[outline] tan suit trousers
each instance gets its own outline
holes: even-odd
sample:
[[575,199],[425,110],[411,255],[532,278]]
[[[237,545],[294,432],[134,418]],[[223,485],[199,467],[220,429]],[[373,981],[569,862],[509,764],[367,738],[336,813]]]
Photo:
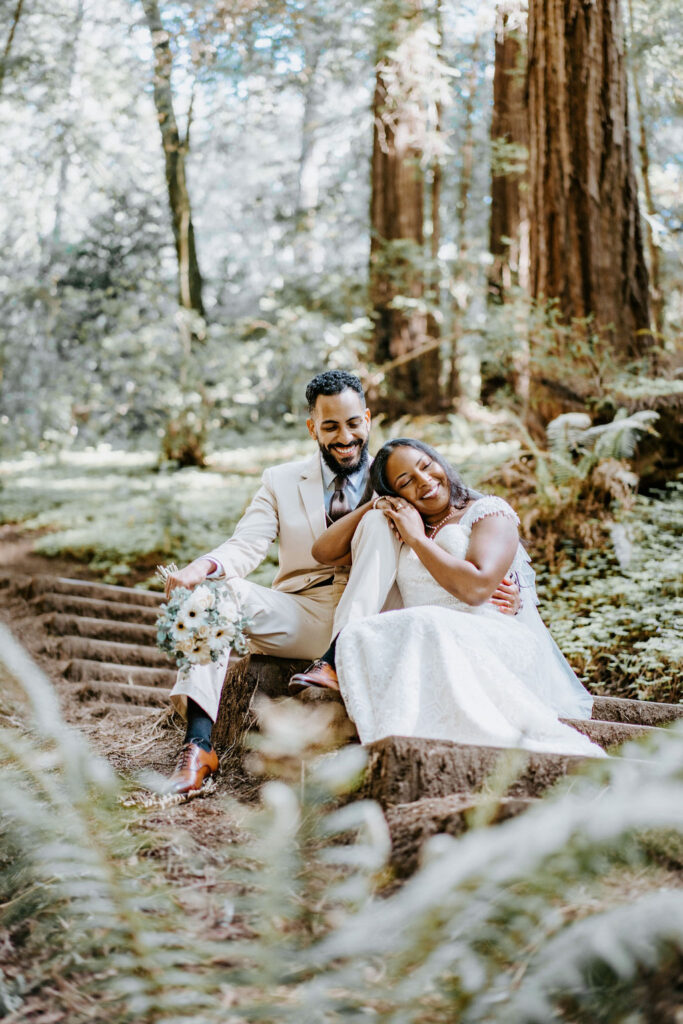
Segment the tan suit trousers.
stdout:
[[[382,512],[370,510],[362,519],[352,540],[352,570],[336,569],[333,584],[314,587],[299,593],[286,593],[237,578],[226,581],[233,589],[245,613],[252,621],[248,634],[250,650],[255,653],[312,660],[324,653],[331,641],[348,622],[390,608],[400,607],[400,600],[395,583],[400,545]],[[215,721],[230,656],[228,651],[219,661],[206,666],[194,666],[186,673],[179,673],[171,697],[174,707],[185,717],[189,696]]]

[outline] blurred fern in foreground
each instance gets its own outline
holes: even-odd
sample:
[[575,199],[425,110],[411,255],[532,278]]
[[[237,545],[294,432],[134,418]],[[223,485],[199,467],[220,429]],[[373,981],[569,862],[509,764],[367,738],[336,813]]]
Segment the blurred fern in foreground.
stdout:
[[[331,1024],[336,1021],[427,1022],[549,1022],[570,1006],[589,1021],[651,1020],[632,998],[616,1016],[622,995],[647,976],[675,1017],[674,977],[683,949],[683,894],[671,881],[674,875],[645,871],[645,846],[666,846],[672,864],[683,821],[683,729],[656,732],[635,759],[602,761],[593,774],[568,780],[562,789],[506,824],[472,830],[459,840],[439,837],[429,843],[423,868],[399,890],[383,899],[377,889],[386,882],[387,831],[377,805],[360,800],[329,813],[330,796],[343,791],[362,763],[363,751],[354,746],[311,764],[295,781],[266,783],[261,808],[246,817],[244,837],[227,851],[215,846],[208,889],[220,894],[222,920],[236,925],[232,939],[221,938],[200,914],[188,912],[156,858],[143,856],[153,837],[115,799],[120,787],[112,773],[61,720],[50,685],[3,628],[0,632],[0,670],[9,684],[20,686],[32,707],[32,732],[6,725],[0,733],[0,880],[4,936],[0,998],[15,1021],[47,1003],[55,1020],[81,1021],[231,1024],[244,1021]],[[279,737],[289,772],[297,749],[303,756],[301,724],[292,719],[290,735]],[[614,877],[640,879],[628,892],[614,885]],[[276,764],[275,738],[269,737],[268,765]],[[223,802],[225,814],[235,814],[235,805]],[[174,841],[182,847],[179,824]]]

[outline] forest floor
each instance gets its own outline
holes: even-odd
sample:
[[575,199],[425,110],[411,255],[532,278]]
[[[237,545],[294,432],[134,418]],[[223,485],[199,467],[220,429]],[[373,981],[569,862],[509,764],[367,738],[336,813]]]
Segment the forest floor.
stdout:
[[[222,464],[219,459],[206,471],[158,472],[150,460],[131,468],[124,457],[78,465],[78,459],[17,462],[2,475],[4,525],[0,525],[0,564],[5,572],[18,576],[49,575],[148,586],[157,560],[184,561],[229,533],[256,484],[263,464],[304,456],[311,448],[288,443],[275,450],[257,446]],[[190,923],[191,930],[219,941],[242,938],[249,924],[236,913],[227,921],[223,910],[236,888],[224,879],[228,851],[238,848],[245,836],[251,811],[258,802],[261,780],[233,758],[220,775],[215,795],[168,808],[157,808],[131,813],[131,829],[145,836],[146,855],[160,865]],[[129,787],[144,784],[144,772],[169,774],[182,741],[182,725],[165,710],[141,715],[112,710],[104,701],[82,703],[46,652],[46,638],[35,610],[25,598],[0,587],[0,618],[53,682],[65,721],[86,736],[93,752],[107,760]],[[682,886],[680,865],[656,860],[646,865],[622,865],[585,893],[586,907],[632,899],[644,892]],[[600,599],[607,610],[617,601],[637,609],[638,595],[624,603],[624,578],[615,562],[603,555],[593,560]],[[19,1020],[37,1024],[72,1024],[68,1009],[59,1010],[47,986],[24,1002]],[[555,576],[556,600],[568,622],[573,621],[572,592],[590,611],[591,597],[586,575],[563,572]],[[650,547],[645,551],[651,588],[659,589],[656,565],[666,565],[668,574],[675,573],[668,533],[659,531],[657,562]],[[20,959],[0,957],[6,976],[24,969]],[[263,566],[258,582],[268,583],[274,571],[274,555]],[[493,443],[489,465],[511,453]],[[629,650],[629,635],[619,635],[615,649]],[[614,695],[635,696],[630,688],[609,687]],[[70,997],[61,992],[59,1005],[68,1007]]]
[[[226,852],[244,842],[249,813],[258,799],[262,780],[250,774],[245,765],[234,760],[218,777],[216,795],[232,798],[227,814],[225,801],[210,796],[179,805],[134,813],[134,831],[147,834],[145,855],[152,856],[161,869],[193,931],[221,943],[249,936],[249,922],[236,914],[226,923],[224,909],[240,887],[225,881]],[[52,681],[58,695],[64,720],[85,735],[94,753],[106,759],[121,777],[134,782],[146,772],[167,774],[172,768],[183,736],[179,721],[165,711],[151,712],[144,719],[101,702],[82,703],[73,684],[63,678],[45,649],[46,638],[35,610],[28,601],[8,588],[0,589],[0,617]],[[622,866],[604,876],[598,886],[585,891],[585,910],[572,904],[572,913],[590,912],[597,906],[631,901],[646,893],[683,886],[680,864],[653,862],[647,865]],[[96,575],[87,565],[73,558],[48,558],[34,551],[33,539],[11,525],[0,528],[0,558],[5,571],[17,576],[59,575],[74,579],[96,579]],[[71,1020],[100,1020],[99,1011],[54,978],[22,1003],[21,1017],[7,1017],[32,1024],[71,1024]],[[17,958],[0,956],[0,964],[7,978],[23,969],[20,950]],[[667,1001],[667,1021],[672,1005]]]

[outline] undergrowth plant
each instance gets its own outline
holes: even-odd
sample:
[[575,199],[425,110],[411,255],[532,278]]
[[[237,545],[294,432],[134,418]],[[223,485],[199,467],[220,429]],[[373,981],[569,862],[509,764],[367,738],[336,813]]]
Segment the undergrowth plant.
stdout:
[[680,543],[680,526],[683,515],[683,484],[675,483],[658,495],[637,497],[632,507],[620,513],[612,529],[612,546],[603,550],[572,548],[572,559],[566,558],[559,569],[540,571],[537,580],[543,614],[563,652],[593,692],[679,703],[683,698],[683,645],[679,625],[683,611],[683,554]]
[[[647,742],[574,778],[518,817],[500,825],[475,827],[458,840],[442,836],[430,841],[422,867],[404,886],[383,897],[389,836],[378,806],[361,800],[330,811],[330,799],[344,791],[362,766],[363,750],[353,746],[309,764],[286,780],[267,782],[260,807],[243,820],[243,838],[226,855],[215,849],[212,885],[222,889],[222,917],[241,924],[233,938],[216,939],[214,929],[183,910],[161,864],[142,854],[151,837],[144,818],[116,803],[122,784],[62,721],[50,685],[3,628],[0,637],[0,665],[6,680],[22,690],[31,706],[30,730],[5,724],[0,735],[0,878],[3,932],[1,997],[8,1020],[18,1021],[43,993],[55,1020],[100,1020],[112,1024],[237,1024],[241,1022],[315,1024],[374,1019],[385,1024],[443,1024],[454,1021],[547,1024],[571,1003],[592,1021],[648,1022],[648,1006],[631,998],[639,983],[659,998],[675,1014],[677,969],[683,961],[683,892],[660,874],[644,885],[646,854],[658,837],[679,836],[683,822],[683,729],[658,730]],[[278,744],[289,767],[303,754],[301,723],[266,738],[271,771]],[[612,873],[624,881],[635,873],[640,886],[625,892],[602,881]],[[234,805],[224,799],[218,805],[227,815]]]
[[650,409],[627,415],[625,410],[619,410],[611,423],[594,425],[586,413],[567,413],[557,417],[547,425],[547,449],[538,446],[520,420],[516,423],[522,446],[519,454],[491,473],[482,483],[501,486],[520,514],[523,535],[542,556],[552,569],[562,560],[562,552],[571,542],[592,547],[602,547],[609,536],[616,510],[631,508],[639,480],[628,463],[635,450],[639,439],[646,433],[653,433],[658,414]]

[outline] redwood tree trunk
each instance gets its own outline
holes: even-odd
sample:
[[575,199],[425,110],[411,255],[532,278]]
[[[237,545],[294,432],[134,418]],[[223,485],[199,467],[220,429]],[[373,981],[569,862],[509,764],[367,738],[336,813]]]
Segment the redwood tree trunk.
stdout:
[[370,293],[374,322],[374,356],[377,363],[398,362],[388,375],[392,412],[433,410],[439,403],[439,355],[436,347],[421,357],[409,358],[412,353],[433,342],[428,333],[428,318],[425,312],[412,306],[411,300],[420,299],[424,293],[424,178],[420,140],[424,137],[426,113],[419,96],[404,87],[405,79],[414,81],[417,76],[404,74],[404,64],[414,51],[406,44],[411,34],[420,24],[412,3],[393,27],[396,46],[386,45],[378,60],[373,107],[374,123],[371,174],[371,222]]
[[[650,159],[644,108],[641,99],[639,62],[635,57],[632,61],[632,79],[639,139],[638,144],[643,190],[648,218],[645,225],[648,252],[650,261],[649,265],[650,295],[653,319],[655,330],[660,337],[663,331],[663,296],[660,285],[659,249],[655,240],[651,222],[657,213],[651,188],[650,173]],[[634,34],[633,1],[629,0],[629,15],[631,38]]]
[[164,29],[157,0],[141,0],[152,40],[155,61],[154,96],[164,153],[166,178],[179,271],[179,300],[182,307],[194,310],[203,315],[202,282],[196,251],[190,200],[186,178],[186,157],[189,146],[189,125],[185,139],[181,140],[175,115],[171,82],[172,58],[169,33]]
[[496,21],[495,54],[491,138],[494,150],[492,165],[491,195],[490,246],[493,262],[489,275],[489,292],[492,299],[503,302],[511,286],[529,287],[529,237],[527,161],[528,151],[528,111],[526,99],[526,44],[521,29],[509,27],[510,16],[507,10],[499,8]]
[[612,329],[614,352],[620,359],[640,355],[650,343],[648,283],[630,141],[622,31],[618,0],[529,0],[529,73],[531,236],[530,240],[531,288],[534,298],[557,299],[564,318],[593,316],[599,328]]

